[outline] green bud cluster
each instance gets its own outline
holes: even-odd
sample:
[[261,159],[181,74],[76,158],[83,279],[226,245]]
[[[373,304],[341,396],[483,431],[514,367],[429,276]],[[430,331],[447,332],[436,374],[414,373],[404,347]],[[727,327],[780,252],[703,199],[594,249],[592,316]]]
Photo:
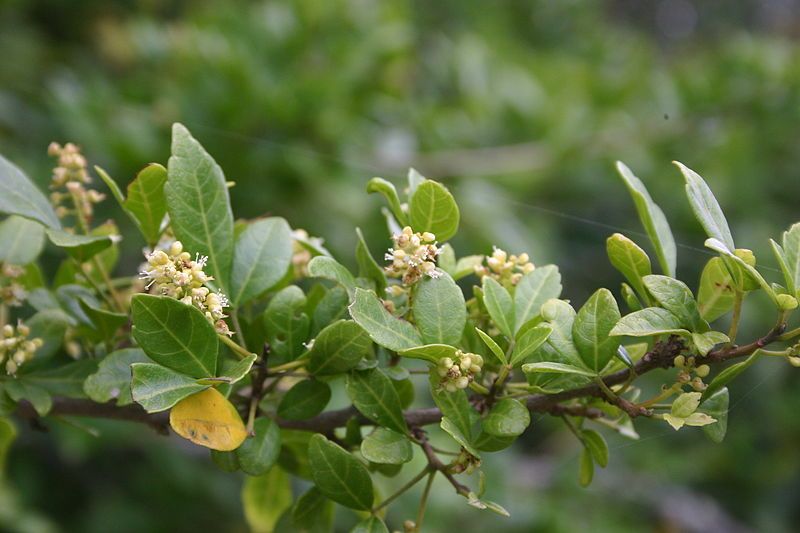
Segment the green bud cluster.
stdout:
[[679,355],[674,358],[673,363],[675,367],[680,369],[677,379],[679,386],[687,385],[691,386],[695,391],[701,392],[708,387],[702,380],[710,374],[710,366],[706,364],[697,365],[696,357],[692,356],[687,358],[683,355]]
[[2,265],[0,280],[0,305],[6,305],[14,307],[18,307],[24,302],[27,297],[27,292],[21,284],[17,281],[24,273],[24,269],[18,266],[4,263]]
[[43,345],[43,340],[39,338],[27,339],[30,333],[30,329],[20,321],[16,328],[11,325],[7,324],[2,327],[2,336],[0,339],[0,364],[5,363],[5,369],[8,375],[15,375],[20,366],[32,359],[37,349]]
[[[91,220],[93,213],[93,205],[105,200],[105,195],[95,190],[85,187],[91,180],[87,170],[87,161],[80,151],[79,147],[72,143],[67,143],[63,146],[54,142],[48,146],[48,155],[57,158],[57,163],[53,171],[52,179],[50,187],[53,191],[50,198],[60,219],[72,214],[83,220]],[[67,207],[63,202],[71,201],[74,208]]]
[[449,392],[455,392],[461,389],[466,389],[474,379],[475,375],[481,372],[483,364],[483,359],[480,355],[472,353],[465,353],[460,350],[456,350],[454,357],[445,357],[439,360],[436,368],[437,372],[441,379],[440,386]]
[[147,288],[152,293],[173,297],[199,309],[215,327],[217,332],[228,335],[232,334],[224,320],[227,316],[224,312],[224,308],[228,306],[228,300],[224,295],[212,291],[205,284],[214,278],[206,275],[203,269],[207,262],[207,257],[197,255],[193,261],[191,255],[183,250],[183,244],[179,241],[174,241],[170,246],[168,251],[157,250],[147,255],[147,267],[140,274],[141,278],[149,281]]
[[440,251],[436,244],[436,236],[431,232],[416,233],[407,225],[400,233],[392,236],[394,245],[385,256],[385,260],[392,262],[385,270],[388,276],[401,279],[404,286],[411,286],[425,275],[435,278],[441,274],[436,269],[436,259]]
[[475,265],[475,274],[481,279],[486,276],[491,277],[507,288],[515,286],[521,279],[523,275],[533,271],[535,268],[534,264],[530,261],[527,253],[509,256],[504,250],[494,247],[492,255],[485,258],[485,264]]
[[481,459],[471,454],[462,447],[459,454],[449,466],[450,473],[459,474],[464,473],[470,475],[481,466]]

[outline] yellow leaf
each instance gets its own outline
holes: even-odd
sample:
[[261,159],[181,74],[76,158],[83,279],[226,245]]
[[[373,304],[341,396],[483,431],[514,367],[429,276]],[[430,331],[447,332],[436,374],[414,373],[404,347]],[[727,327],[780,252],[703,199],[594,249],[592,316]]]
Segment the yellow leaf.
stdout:
[[221,451],[229,451],[238,448],[247,436],[246,429],[240,416],[233,405],[219,392],[215,388],[210,388],[187,397],[176,404],[170,412],[170,425],[177,434],[199,445]]

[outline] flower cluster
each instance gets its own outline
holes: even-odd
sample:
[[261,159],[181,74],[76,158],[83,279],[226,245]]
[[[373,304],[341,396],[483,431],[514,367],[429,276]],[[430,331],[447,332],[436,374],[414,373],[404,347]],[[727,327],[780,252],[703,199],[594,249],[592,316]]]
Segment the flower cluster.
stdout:
[[[87,168],[87,163],[79,148],[72,143],[67,143],[63,146],[54,142],[48,146],[48,154],[57,158],[57,165],[53,170],[51,185],[51,201],[55,207],[56,213],[60,219],[73,214],[81,221],[91,221],[93,214],[93,205],[102,201],[106,195],[92,189],[87,189],[85,185],[91,181]],[[71,200],[71,207],[67,207],[63,202]],[[58,190],[63,188],[67,191]]]
[[440,386],[449,392],[455,392],[460,389],[466,389],[473,380],[475,375],[481,372],[483,364],[483,360],[480,355],[472,353],[467,353],[457,350],[453,358],[447,357],[440,359],[437,365],[437,371],[441,379]]
[[481,467],[481,459],[473,455],[462,447],[459,454],[449,466],[448,469],[451,473],[458,474],[464,473],[468,475],[472,474],[477,469]]
[[703,378],[707,377],[710,372],[710,367],[706,364],[697,365],[695,356],[686,357],[682,355],[678,355],[674,359],[673,363],[675,367],[681,369],[676,380],[681,386],[688,384],[696,391],[702,392],[708,386],[703,382]]
[[201,310],[220,334],[232,335],[225,321],[224,308],[228,306],[228,300],[224,295],[214,292],[206,286],[207,282],[213,280],[212,276],[207,276],[203,270],[207,261],[207,257],[197,255],[194,261],[188,252],[183,251],[183,244],[179,241],[175,241],[170,246],[168,251],[157,250],[147,255],[147,268],[141,272],[141,278],[149,281],[147,288],[152,293],[169,296],[180,300]]
[[14,265],[3,263],[0,277],[0,304],[16,307],[21,305],[23,301],[27,298],[27,292],[21,284],[17,281],[24,273],[24,268]]
[[388,250],[384,258],[392,263],[385,268],[388,276],[401,279],[403,284],[407,286],[412,285],[424,275],[435,278],[440,275],[436,268],[435,262],[440,250],[437,246],[435,235],[429,232],[415,233],[411,227],[406,226],[401,233],[392,236],[394,246]]
[[308,264],[312,258],[312,253],[300,241],[311,239],[308,232],[302,229],[297,229],[293,231],[292,250],[292,265],[295,278],[300,279],[308,276]]
[[19,367],[28,361],[32,359],[37,349],[43,345],[43,340],[39,338],[27,339],[30,333],[30,329],[20,321],[16,328],[8,324],[2,326],[2,338],[0,338],[0,363],[5,362],[5,368],[8,375],[15,375]]
[[510,256],[503,250],[494,246],[492,255],[486,257],[486,265],[482,264],[475,266],[475,273],[480,279],[488,275],[507,288],[514,286],[519,282],[523,275],[528,273],[534,270],[534,264],[529,261],[529,257],[527,253]]

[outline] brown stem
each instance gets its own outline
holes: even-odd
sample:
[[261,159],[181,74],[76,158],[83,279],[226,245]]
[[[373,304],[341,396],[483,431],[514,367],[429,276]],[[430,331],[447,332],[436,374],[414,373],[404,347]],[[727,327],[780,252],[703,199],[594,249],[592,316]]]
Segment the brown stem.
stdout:
[[[133,421],[146,424],[165,434],[168,427],[168,417],[166,413],[148,414],[138,405],[118,407],[112,403],[102,404],[83,399],[57,397],[53,400],[52,415],[79,416]],[[587,397],[605,398],[603,392],[597,382],[553,394],[534,394],[527,397],[526,404],[530,411],[559,415],[571,410],[568,414],[582,415],[579,407],[561,405],[566,401]],[[328,411],[309,419],[293,421],[278,419],[280,427],[330,434],[335,429],[344,426],[351,417],[356,416],[363,424],[372,424],[351,406],[343,409]],[[737,346],[723,347],[710,353],[701,359],[704,364],[719,364],[734,359],[747,356],[777,340],[786,328],[782,322],[764,336],[748,344]],[[683,345],[678,338],[672,338],[659,343],[636,363],[633,370],[638,375],[660,368],[670,368],[675,356],[681,352]],[[417,427],[438,423],[443,415],[438,408],[422,408],[405,412],[404,416],[409,426]],[[603,378],[604,384],[609,387],[623,383],[629,378],[631,370],[625,369]],[[35,419],[39,416],[28,402],[21,401],[17,412],[22,418]],[[586,417],[596,412],[586,408]]]

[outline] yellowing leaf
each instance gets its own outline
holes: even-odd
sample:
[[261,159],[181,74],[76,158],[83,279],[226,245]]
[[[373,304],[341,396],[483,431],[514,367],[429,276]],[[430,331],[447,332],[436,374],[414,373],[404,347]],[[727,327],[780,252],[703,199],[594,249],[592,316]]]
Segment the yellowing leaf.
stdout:
[[212,387],[183,399],[174,406],[170,413],[170,425],[177,434],[199,445],[222,451],[229,451],[238,448],[247,436],[246,429],[239,414],[234,407],[223,395]]

